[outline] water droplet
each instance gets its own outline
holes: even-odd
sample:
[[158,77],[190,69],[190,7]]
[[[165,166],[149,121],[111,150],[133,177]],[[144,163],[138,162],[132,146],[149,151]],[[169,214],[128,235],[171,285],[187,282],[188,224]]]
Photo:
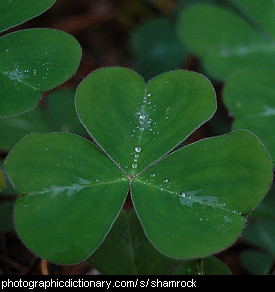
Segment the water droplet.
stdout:
[[151,173],[151,177],[155,177],[157,175],[155,173]]
[[132,166],[132,168],[135,168],[133,169],[137,168],[137,164],[135,163],[133,163]]
[[135,149],[135,151],[139,153],[139,151],[140,153],[142,149],[141,146],[136,146]]
[[186,196],[186,192],[182,192],[180,193],[181,197],[185,198]]
[[146,116],[145,114],[140,114],[139,118],[143,120],[147,117]]
[[163,182],[168,183],[169,181],[166,177],[165,179],[164,177]]

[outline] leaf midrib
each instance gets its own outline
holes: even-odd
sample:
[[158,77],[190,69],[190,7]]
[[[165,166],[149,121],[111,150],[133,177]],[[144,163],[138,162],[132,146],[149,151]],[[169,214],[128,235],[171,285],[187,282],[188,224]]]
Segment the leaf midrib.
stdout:
[[235,56],[239,56],[240,58],[245,57],[250,54],[259,53],[270,53],[275,52],[275,42],[271,42],[267,44],[255,45],[241,45],[233,47],[229,47],[228,49],[224,50],[218,48],[215,50],[211,50],[211,52],[206,56],[213,58],[223,58],[225,59],[229,57]]
[[[198,203],[205,206],[210,206],[214,208],[218,208],[221,210],[223,210],[229,212],[233,212],[240,215],[240,216],[244,216],[246,215],[237,210],[234,210],[226,208],[225,206],[220,203],[216,204],[214,203],[204,202],[193,197],[188,199],[189,200],[193,203]],[[150,187],[158,190],[163,193],[163,192],[167,193],[172,196],[179,198],[179,199],[183,197],[177,192],[176,192],[163,188],[162,187],[151,184],[138,179],[137,179],[134,181]],[[199,196],[198,197],[199,199]]]
[[10,76],[10,72],[4,72],[1,70],[0,69],[0,74],[1,74],[8,77],[11,81],[17,80],[16,81],[19,83],[21,83],[36,91],[39,91],[39,89],[28,83],[21,79],[16,75],[11,78]]
[[127,179],[126,178],[122,178],[117,180],[106,182],[99,182],[82,185],[78,184],[79,185],[60,186],[56,186],[56,188],[54,189],[49,189],[38,191],[33,191],[23,195],[21,196],[32,196],[44,194],[52,192],[56,190],[60,192],[76,189],[82,188],[80,190],[87,188],[99,186],[103,185],[107,185],[117,183],[123,181],[127,181]]

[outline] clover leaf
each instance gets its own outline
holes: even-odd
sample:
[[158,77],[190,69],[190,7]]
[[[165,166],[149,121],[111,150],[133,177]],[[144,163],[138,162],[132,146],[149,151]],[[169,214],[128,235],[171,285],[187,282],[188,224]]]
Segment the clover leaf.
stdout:
[[275,91],[274,87],[275,81],[275,70],[265,70],[255,69],[253,70],[241,70],[236,72],[229,77],[226,82],[223,91],[223,98],[224,102],[234,119],[233,125],[233,129],[248,129],[254,133],[263,141],[272,157],[274,164],[275,158],[275,134],[273,129],[275,122]]
[[97,69],[79,85],[76,95],[76,107],[80,119],[97,144],[97,148],[88,141],[75,135],[65,133],[31,134],[22,139],[9,153],[5,167],[12,181],[20,194],[15,207],[15,217],[17,232],[27,246],[34,252],[50,261],[66,264],[74,263],[85,259],[94,252],[104,239],[120,211],[129,190],[134,206],[146,235],[156,248],[169,257],[191,259],[206,256],[217,252],[231,245],[237,238],[245,224],[246,216],[265,195],[272,181],[272,166],[268,152],[258,138],[250,132],[245,130],[235,131],[223,136],[208,138],[171,152],[197,128],[211,118],[216,109],[215,93],[210,82],[200,74],[183,70],[178,70],[162,74],[152,79],[147,83],[136,73],[128,69],[116,67]]
[[274,1],[270,0],[264,0],[260,1],[254,0],[235,0],[231,1],[238,11],[222,8],[216,5],[198,4],[193,5],[183,10],[178,20],[178,30],[179,36],[189,50],[201,59],[202,65],[208,76],[221,80],[225,80],[231,73],[237,69],[267,68],[274,69],[275,61],[275,52],[274,48],[275,34],[274,26],[275,10]]
[[[18,31],[4,35],[0,39],[0,117],[10,117],[27,111],[36,106],[41,97],[41,93],[53,88],[67,80],[76,70],[79,64],[81,56],[81,47],[75,38],[64,32],[58,30],[46,29],[29,29]],[[0,23],[0,29],[4,30],[12,26],[20,23],[36,15],[52,5],[53,1],[25,1],[2,1],[0,6],[4,11],[8,11],[4,18]],[[26,13],[21,13],[23,8],[32,4],[33,8],[27,9]]]
[[0,4],[1,17],[0,20],[0,32],[4,31],[10,28],[20,24],[42,13],[46,10],[50,8],[57,0],[42,0],[38,1],[34,0],[2,0]]

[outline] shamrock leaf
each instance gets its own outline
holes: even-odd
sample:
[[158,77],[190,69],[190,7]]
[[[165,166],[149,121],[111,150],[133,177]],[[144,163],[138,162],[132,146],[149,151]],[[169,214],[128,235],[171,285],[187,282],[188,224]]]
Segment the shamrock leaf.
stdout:
[[5,167],[11,179],[21,195],[17,201],[15,212],[17,231],[27,246],[36,253],[50,261],[66,264],[84,260],[98,247],[108,232],[122,207],[129,189],[136,210],[146,235],[157,249],[171,257],[192,259],[209,255],[221,250],[234,242],[240,233],[245,223],[245,217],[263,197],[266,193],[272,180],[272,167],[269,155],[257,137],[250,132],[242,130],[233,132],[223,136],[206,139],[172,152],[171,151],[212,116],[216,108],[215,93],[211,84],[205,77],[197,73],[180,70],[165,73],[154,78],[146,84],[142,78],[134,72],[124,68],[114,67],[97,70],[85,79],[78,88],[76,96],[76,107],[81,121],[97,143],[97,147],[86,140],[75,135],[63,133],[39,134],[31,134],[22,139],[9,153]]
[[46,10],[56,2],[55,0],[42,0],[38,1],[34,0],[1,0],[0,7],[1,14],[0,23],[0,32],[4,31],[10,28],[20,24],[42,13]]
[[190,51],[199,57],[202,61],[202,65],[207,74],[213,78],[224,80],[236,69],[269,68],[274,68],[275,63],[274,59],[275,52],[274,45],[275,31],[274,27],[275,11],[274,1],[270,0],[264,0],[260,1],[254,0],[235,0],[231,2],[236,6],[240,13],[232,10],[222,8],[216,5],[199,4],[193,5],[182,11],[178,21],[178,30],[179,36]]
[[274,87],[275,81],[275,70],[255,70],[245,70],[237,71],[228,78],[223,89],[223,98],[226,106],[234,118],[233,129],[248,129],[254,133],[263,141],[272,157],[274,164],[275,158],[275,134],[273,129],[275,122],[275,91]]
[[[11,117],[27,111],[36,106],[41,97],[42,92],[49,90],[67,80],[76,70],[79,64],[81,56],[81,47],[75,38],[68,34],[59,30],[47,29],[28,29],[6,34],[0,38],[0,108],[0,117]],[[28,0],[16,1],[9,1],[5,0],[1,2],[0,7],[6,13],[0,23],[0,30],[5,30],[10,27],[18,24],[42,12],[51,5],[55,1],[32,1]]]

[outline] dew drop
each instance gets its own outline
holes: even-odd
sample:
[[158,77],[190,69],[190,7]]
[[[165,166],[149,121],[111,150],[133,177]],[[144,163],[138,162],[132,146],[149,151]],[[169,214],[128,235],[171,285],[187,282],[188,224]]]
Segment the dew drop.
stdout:
[[180,193],[181,197],[185,198],[186,197],[186,193],[184,192],[182,192]]
[[139,151],[140,153],[142,149],[141,146],[136,146],[135,149],[135,151],[139,153]]
[[143,120],[146,118],[146,115],[144,114],[142,114],[138,117]]
[[137,168],[137,164],[135,163],[133,163],[132,166],[132,168],[135,168],[133,169]]
[[169,181],[166,177],[165,179],[164,177],[163,182],[168,183]]
[[151,173],[151,177],[155,177],[157,175],[155,173]]

